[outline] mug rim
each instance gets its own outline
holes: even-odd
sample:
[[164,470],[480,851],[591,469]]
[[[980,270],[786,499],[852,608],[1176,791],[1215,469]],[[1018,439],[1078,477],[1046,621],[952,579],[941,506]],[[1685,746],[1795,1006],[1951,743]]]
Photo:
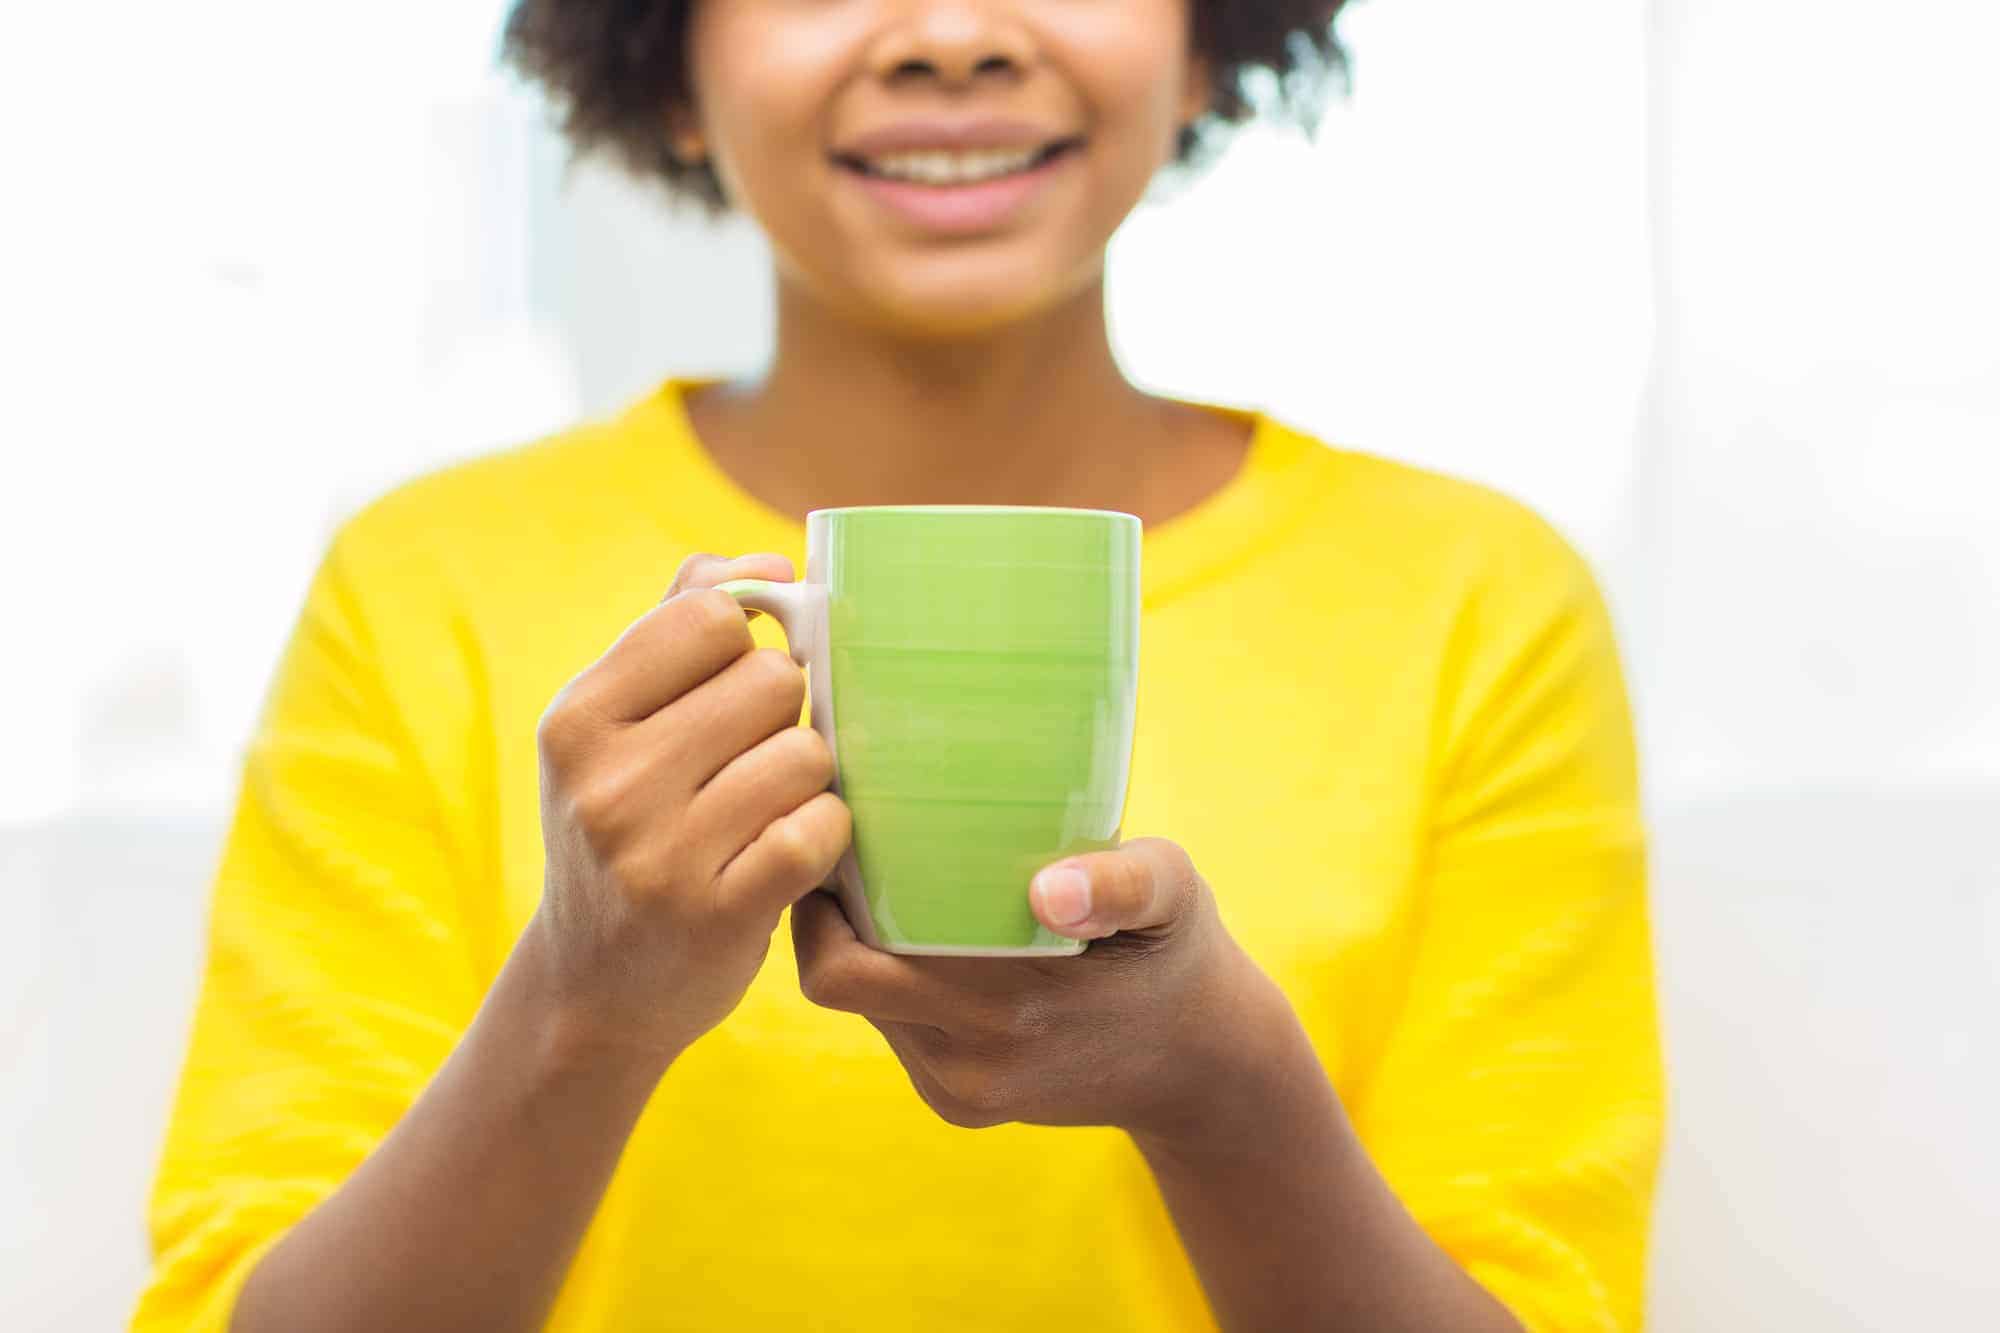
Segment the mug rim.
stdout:
[[1122,519],[1139,522],[1138,516],[1124,511],[1048,506],[972,505],[896,505],[850,506],[809,510],[807,519],[868,514],[893,515],[916,514],[988,514],[1012,516],[1042,515]]

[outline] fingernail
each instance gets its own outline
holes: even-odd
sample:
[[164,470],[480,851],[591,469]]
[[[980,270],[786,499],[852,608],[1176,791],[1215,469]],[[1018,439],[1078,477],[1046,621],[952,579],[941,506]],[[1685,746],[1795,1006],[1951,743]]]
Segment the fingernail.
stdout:
[[1074,867],[1059,867],[1043,870],[1034,881],[1046,915],[1052,923],[1064,926],[1074,926],[1086,920],[1091,912],[1091,892],[1088,876]]

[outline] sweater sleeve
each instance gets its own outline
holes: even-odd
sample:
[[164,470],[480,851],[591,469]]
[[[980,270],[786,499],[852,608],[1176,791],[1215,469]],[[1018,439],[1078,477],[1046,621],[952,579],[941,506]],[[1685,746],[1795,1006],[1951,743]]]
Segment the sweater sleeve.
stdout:
[[244,760],[239,795],[214,880],[199,1001],[148,1213],[154,1264],[132,1319],[138,1330],[224,1330],[245,1277],[284,1231],[335,1190],[405,1112],[469,1023],[481,997],[458,906],[458,885],[436,795],[388,686],[377,622],[411,613],[393,594],[375,615],[356,585],[351,521],[321,563],[276,672]]
[[1416,912],[1407,994],[1376,1069],[1353,1107],[1358,1128],[1393,1187],[1432,1237],[1536,1333],[1640,1328],[1647,1224],[1665,1111],[1646,896],[1645,842],[1631,721],[1615,640],[1600,594],[1584,561],[1537,519],[1525,521],[1472,582],[1445,660],[1427,862]]

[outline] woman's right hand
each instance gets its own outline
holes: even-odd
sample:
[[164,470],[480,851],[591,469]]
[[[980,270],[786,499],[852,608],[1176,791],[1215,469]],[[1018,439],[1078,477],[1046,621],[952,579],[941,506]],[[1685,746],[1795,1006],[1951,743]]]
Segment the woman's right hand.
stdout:
[[782,651],[755,648],[741,607],[714,586],[737,577],[790,581],[793,568],[781,555],[722,558],[696,554],[682,564],[665,598],[556,695],[537,728],[546,866],[543,900],[531,930],[541,930],[560,1034],[592,1054],[657,1064],[656,1073],[734,1010],[765,958],[783,909],[824,883],[848,844],[852,824],[845,804],[828,789],[834,772],[831,750],[819,734],[797,724],[806,689],[801,671]]

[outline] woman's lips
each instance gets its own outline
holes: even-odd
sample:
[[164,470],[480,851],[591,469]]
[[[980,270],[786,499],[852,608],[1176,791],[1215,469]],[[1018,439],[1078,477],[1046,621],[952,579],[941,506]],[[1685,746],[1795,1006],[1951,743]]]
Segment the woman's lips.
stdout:
[[922,230],[943,235],[968,235],[994,230],[1014,217],[1066,170],[1080,153],[1080,144],[1066,144],[1040,163],[1018,172],[986,181],[933,185],[878,176],[843,161],[839,169],[882,206]]

